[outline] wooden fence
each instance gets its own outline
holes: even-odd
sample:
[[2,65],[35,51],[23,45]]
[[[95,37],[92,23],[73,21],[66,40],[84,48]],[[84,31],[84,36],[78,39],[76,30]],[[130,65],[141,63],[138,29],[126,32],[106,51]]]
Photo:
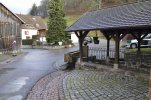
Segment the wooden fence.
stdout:
[[10,53],[12,50],[12,44],[15,39],[16,43],[16,50],[19,51],[20,51],[21,41],[21,33],[20,29],[21,29],[19,24],[6,22],[0,22],[0,52],[3,53]]

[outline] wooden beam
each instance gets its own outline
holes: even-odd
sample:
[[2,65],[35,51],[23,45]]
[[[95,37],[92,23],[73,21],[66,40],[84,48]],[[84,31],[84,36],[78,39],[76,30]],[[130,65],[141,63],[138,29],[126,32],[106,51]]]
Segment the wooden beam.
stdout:
[[141,37],[141,40],[143,40],[148,34],[149,33],[145,34]]
[[[132,34],[137,39],[138,42],[138,51],[137,50],[138,54],[141,52],[140,50],[141,47],[140,46],[141,45],[141,42],[148,35],[148,33],[143,35],[143,33],[141,32],[138,34],[138,33]],[[137,35],[136,34],[137,34]],[[143,36],[142,35],[143,35]],[[142,36],[142,37],[141,36]]]
[[[120,38],[120,40],[126,36],[128,34],[125,34],[117,33],[120,34],[119,40]],[[115,40],[116,40],[116,34],[112,34],[111,37],[112,38]]]
[[90,31],[86,31],[82,33],[82,39],[84,42],[84,39],[87,35],[89,32]]
[[127,34],[121,34],[120,36],[120,40],[124,38]]
[[[135,33],[136,34],[132,33],[132,36],[137,39],[138,42],[137,48],[138,48],[138,51],[137,52],[138,52],[138,54],[140,53],[140,43],[141,43],[141,36],[142,34]],[[137,35],[136,35],[137,34]]]
[[102,32],[106,39],[109,40],[113,37],[112,36],[110,33],[106,32]]
[[106,37],[104,38],[108,39],[108,34],[106,32],[102,32],[102,34]]
[[136,39],[138,40],[138,36],[137,35],[132,33],[131,35]]
[[78,33],[79,32],[75,32],[76,35],[79,39],[80,37]]
[[111,35],[114,40],[116,40],[116,34],[113,34]]

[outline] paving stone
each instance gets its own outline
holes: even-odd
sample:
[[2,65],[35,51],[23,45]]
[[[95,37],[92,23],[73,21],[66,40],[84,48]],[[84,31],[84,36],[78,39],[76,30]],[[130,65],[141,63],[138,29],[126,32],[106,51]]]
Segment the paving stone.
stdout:
[[32,89],[27,98],[27,100],[76,100],[147,100],[146,96],[148,92],[148,81],[147,79],[143,79],[133,76],[127,76],[123,73],[111,72],[88,71],[80,70],[76,70],[69,72],[59,71],[54,74],[48,75],[37,82],[33,88]]
[[[118,96],[123,96],[125,98],[124,96],[127,95],[127,96],[136,95],[132,97],[135,99],[137,99],[137,96],[140,95],[144,95],[148,92],[147,87],[148,87],[147,84],[142,84],[140,80],[135,79],[135,77],[131,78],[133,77],[124,76],[126,75],[112,72],[105,72],[105,73],[90,71],[74,71],[69,75],[65,77],[73,76],[75,77],[69,77],[74,79],[71,80],[78,82],[74,82],[74,84],[75,85],[70,87],[73,88],[74,88],[74,86],[82,86],[83,87],[82,90],[86,89],[85,90],[84,92],[80,93],[83,97],[87,95],[89,97],[94,98],[100,96],[104,97],[104,98],[108,99],[115,95],[116,95],[116,98],[118,98]],[[140,87],[143,87],[141,92],[138,92],[141,90],[136,90]],[[131,93],[128,93],[124,90],[126,90]],[[67,82],[69,80],[62,80]],[[97,88],[96,90],[96,86],[100,88],[99,89]],[[119,86],[119,88],[116,87]],[[131,88],[134,87],[133,89]],[[137,86],[136,84],[137,82]],[[76,87],[75,89],[77,89]],[[145,99],[147,99],[146,97]],[[83,84],[84,83],[86,84]],[[76,85],[77,84],[79,85]],[[78,89],[79,91],[79,88]],[[90,89],[92,90],[89,90]],[[145,92],[142,92],[143,91]],[[95,95],[96,94],[98,95]],[[120,100],[120,97],[119,98]]]

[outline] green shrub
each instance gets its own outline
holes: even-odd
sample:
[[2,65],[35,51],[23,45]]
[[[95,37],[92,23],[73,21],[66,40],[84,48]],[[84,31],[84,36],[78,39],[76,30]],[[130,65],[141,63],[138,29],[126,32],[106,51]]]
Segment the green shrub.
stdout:
[[42,45],[42,42],[38,41],[36,41],[37,46],[38,45]]
[[39,39],[38,38],[38,35],[32,35],[32,39],[35,40]]
[[33,41],[32,39],[24,39],[26,40],[22,40],[22,45],[32,45]]
[[[141,48],[141,53],[151,54],[151,48]],[[136,48],[134,49],[130,49],[127,51],[134,53],[136,53],[138,49]]]

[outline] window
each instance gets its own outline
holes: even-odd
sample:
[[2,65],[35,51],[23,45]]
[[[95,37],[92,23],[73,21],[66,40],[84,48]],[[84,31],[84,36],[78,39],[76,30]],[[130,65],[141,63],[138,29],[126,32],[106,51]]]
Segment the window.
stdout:
[[25,35],[29,35],[29,32],[27,31],[25,31]]

